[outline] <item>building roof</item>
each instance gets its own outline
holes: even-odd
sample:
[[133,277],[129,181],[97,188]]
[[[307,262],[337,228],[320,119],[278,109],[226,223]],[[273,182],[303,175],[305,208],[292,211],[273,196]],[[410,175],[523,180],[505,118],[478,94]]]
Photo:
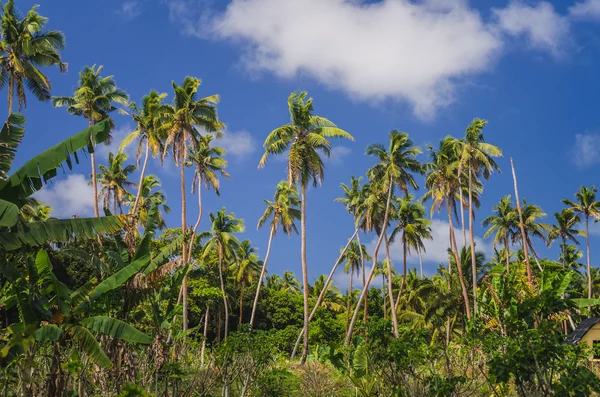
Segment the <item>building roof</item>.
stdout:
[[599,322],[600,322],[600,318],[593,317],[595,318],[590,318],[583,320],[571,334],[566,338],[564,342],[569,344],[574,345],[580,342],[581,340],[592,327]]

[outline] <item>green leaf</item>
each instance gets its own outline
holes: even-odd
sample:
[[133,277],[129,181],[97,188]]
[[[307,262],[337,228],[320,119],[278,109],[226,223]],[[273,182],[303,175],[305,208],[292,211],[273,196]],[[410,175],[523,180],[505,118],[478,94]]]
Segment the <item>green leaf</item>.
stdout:
[[93,334],[88,329],[81,326],[76,325],[68,328],[68,333],[78,342],[80,347],[95,364],[103,368],[108,368],[112,367],[112,363],[99,344]]
[[163,248],[157,256],[155,256],[148,266],[144,269],[144,274],[147,275],[153,271],[159,266],[182,245],[185,239],[185,234],[181,234],[174,240],[170,244]]
[[20,114],[16,113],[12,113],[2,127],[0,131],[0,180],[5,180],[13,162],[16,154],[16,149],[20,144],[24,135],[25,130],[23,126],[25,123],[25,118]]
[[600,305],[600,299],[599,299],[577,298],[576,299],[572,299],[572,301],[575,305],[576,307],[581,308],[591,307],[598,306]]
[[128,324],[120,320],[105,316],[95,316],[82,319],[80,323],[90,330],[107,335],[113,338],[123,340],[134,343],[147,344],[152,344],[152,338]]
[[8,201],[0,199],[0,226],[11,227],[15,225],[19,220],[19,215],[20,211],[18,206]]
[[39,328],[35,333],[35,337],[36,341],[41,342],[46,342],[50,341],[54,342],[59,340],[62,336],[63,332],[59,327],[54,324],[47,324]]

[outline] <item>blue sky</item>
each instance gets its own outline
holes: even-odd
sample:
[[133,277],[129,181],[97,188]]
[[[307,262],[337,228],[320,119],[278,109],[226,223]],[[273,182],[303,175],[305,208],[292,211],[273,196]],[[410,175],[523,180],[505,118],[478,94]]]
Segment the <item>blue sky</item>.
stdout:
[[[357,142],[335,142],[334,157],[328,161],[324,185],[308,193],[308,261],[311,280],[320,273],[327,273],[353,230],[352,219],[341,205],[332,201],[340,195],[339,183],[349,181],[351,175],[363,175],[374,160],[363,155],[366,144],[374,142],[386,143],[390,129],[406,130],[418,145],[435,144],[448,133],[460,137],[474,116],[487,119],[486,140],[501,147],[505,156],[498,161],[503,172],[486,183],[475,234],[482,236],[484,232],[479,223],[502,196],[513,193],[509,157],[515,160],[522,197],[541,206],[550,216],[562,208],[561,199],[571,197],[580,185],[599,184],[600,144],[599,79],[595,78],[600,67],[600,0],[557,2],[523,2],[447,0],[406,1],[280,0],[136,0],[71,3],[65,0],[40,1],[39,13],[50,18],[48,28],[63,30],[68,41],[62,57],[69,63],[69,72],[63,75],[48,69],[54,95],[69,95],[75,88],[81,67],[99,63],[136,102],[152,88],[172,95],[171,81],[181,82],[186,75],[202,78],[201,95],[221,94],[220,115],[228,128],[221,145],[227,148],[232,181],[223,181],[221,197],[204,193],[206,213],[225,207],[246,221],[247,231],[240,237],[251,239],[264,254],[269,230],[256,231],[256,223],[264,208],[262,200],[271,197],[276,183],[285,177],[285,162],[272,159],[264,170],[256,170],[265,136],[274,128],[288,121],[286,98],[292,90],[307,90],[314,99],[316,113],[327,117],[354,135]],[[25,110],[29,126],[16,163],[84,128],[87,122],[31,98]],[[85,179],[91,170],[86,160],[45,188],[39,196],[55,207],[55,216],[92,215],[90,190]],[[281,236],[275,239],[269,271],[281,273],[288,268],[300,275],[299,238]],[[169,226],[178,227],[180,220],[179,176],[168,158],[164,167],[151,163],[150,171],[160,177],[173,211],[167,218]],[[426,271],[430,273],[445,256],[447,230],[446,215],[434,219],[434,236],[440,236],[427,246]],[[117,139],[132,130],[133,124],[126,116],[115,116]],[[592,238],[592,260],[600,257],[600,227]],[[197,210],[195,198],[188,196],[189,223],[196,219]],[[401,252],[398,246],[392,250],[397,269],[400,265]],[[17,1],[18,8],[24,13],[34,2]],[[491,241],[478,242],[483,251],[491,251]],[[206,217],[200,228],[209,227]],[[99,149],[103,158],[109,149]],[[368,244],[374,236],[363,236]],[[7,105],[3,94],[0,105]],[[556,248],[547,253],[556,256]]]

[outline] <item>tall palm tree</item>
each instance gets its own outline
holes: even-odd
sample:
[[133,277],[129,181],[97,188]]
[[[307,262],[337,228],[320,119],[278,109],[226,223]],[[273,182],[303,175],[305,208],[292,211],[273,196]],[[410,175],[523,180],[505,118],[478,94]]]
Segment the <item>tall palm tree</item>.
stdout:
[[212,226],[210,232],[205,232],[198,234],[201,241],[206,240],[204,247],[203,257],[208,258],[216,252],[217,255],[220,286],[223,297],[225,316],[225,325],[224,336],[226,339],[228,335],[229,315],[228,306],[223,273],[223,262],[226,260],[231,263],[236,259],[237,250],[239,249],[240,242],[234,233],[240,233],[244,231],[244,224],[242,219],[236,218],[234,213],[226,213],[226,209],[223,208],[215,214],[211,213],[209,216]]
[[308,275],[306,255],[306,188],[311,181],[315,187],[323,181],[324,175],[324,165],[321,154],[329,157],[332,146],[328,138],[345,138],[353,141],[355,139],[349,133],[339,128],[331,121],[323,117],[314,115],[312,98],[307,98],[307,92],[294,93],[288,97],[288,107],[290,115],[290,123],[277,128],[270,133],[264,143],[265,152],[259,163],[259,168],[265,167],[269,154],[281,154],[289,149],[287,165],[288,183],[295,185],[299,184],[301,189],[301,256],[304,297],[304,325],[303,330],[304,338],[303,351],[301,362],[305,363],[308,353],[309,309],[308,282]]
[[[566,248],[569,241],[571,241],[578,245],[579,243],[576,236],[582,235],[582,232],[575,227],[580,223],[581,219],[572,209],[566,208],[554,214],[556,222],[552,227],[548,236],[550,243],[559,238],[561,239],[561,257]],[[562,263],[566,268],[566,263],[563,259]]]
[[[522,207],[523,229],[525,236],[525,241],[527,244],[527,249],[532,253],[540,271],[542,270],[539,262],[539,258],[533,246],[532,237],[537,237],[547,244],[548,240],[547,236],[551,230],[550,225],[538,221],[547,216],[540,207],[534,204],[528,204],[524,198],[522,201]],[[512,237],[513,242],[520,241],[523,245],[523,239],[521,233],[516,231],[520,228],[519,219],[515,216],[513,228],[514,231]]]
[[[450,251],[454,254],[455,264],[460,263],[458,246],[455,233],[453,218],[458,218],[457,207],[457,201],[462,200],[463,196],[462,192],[463,185],[458,177],[460,149],[459,141],[452,137],[447,137],[440,141],[438,150],[429,146],[430,157],[431,161],[426,164],[427,171],[426,178],[426,186],[428,190],[425,194],[424,201],[432,200],[430,212],[430,217],[433,216],[434,211],[440,212],[444,206],[448,215],[449,231]],[[468,293],[462,269],[459,266],[457,269],[462,292],[466,315],[469,320],[471,315],[470,305],[468,297]],[[453,270],[449,261],[448,266],[448,274],[451,275]],[[477,196],[474,196],[475,205],[477,203]]]
[[345,274],[350,274],[349,287],[347,298],[346,331],[349,324],[353,295],[353,282],[354,274],[358,274],[362,269],[363,277],[365,272],[364,269],[365,260],[372,260],[368,254],[364,245],[360,244],[359,240],[351,242],[344,254],[341,260],[345,261],[344,270]]
[[401,234],[401,238],[403,249],[403,276],[396,302],[392,309],[396,311],[406,282],[407,272],[407,254],[413,249],[419,253],[425,250],[423,239],[432,239],[431,232],[431,221],[425,218],[425,209],[420,202],[415,202],[413,195],[407,195],[399,201],[398,209],[395,220],[397,224],[390,237],[390,242],[393,242],[398,234]]
[[500,170],[493,158],[502,156],[502,151],[497,147],[485,142],[482,130],[488,122],[481,119],[474,119],[472,123],[467,127],[465,135],[460,142],[461,150],[458,174],[462,175],[462,169],[466,168],[467,172],[468,186],[468,204],[469,226],[472,267],[473,287],[473,311],[475,316],[477,313],[477,289],[476,266],[476,256],[474,236],[473,221],[474,208],[473,201],[473,180],[478,177],[483,177],[484,180],[488,180],[494,170]]
[[[224,124],[218,120],[217,105],[220,99],[218,95],[214,95],[202,98],[198,97],[198,90],[201,84],[199,79],[189,76],[184,79],[183,84],[179,86],[172,82],[174,93],[173,104],[164,106],[162,115],[167,135],[164,145],[163,160],[170,148],[175,165],[180,167],[181,199],[181,226],[183,231],[187,231],[186,210],[185,171],[186,148],[190,147],[194,154],[201,143],[201,133],[198,128],[210,133],[215,133],[218,137],[224,128]],[[187,308],[187,277],[182,284],[182,298],[185,308]],[[182,263],[187,263],[187,246],[183,243],[182,254]],[[183,330],[188,328],[187,316],[187,310],[184,310]]]
[[65,40],[63,33],[57,30],[43,31],[48,19],[37,13],[37,5],[32,8],[22,19],[14,5],[14,0],[8,0],[2,10],[0,26],[0,90],[8,84],[8,113],[12,114],[14,100],[16,95],[19,112],[26,103],[25,86],[39,101],[48,101],[51,97],[51,84],[49,79],[39,68],[57,65],[61,73],[67,72],[67,64],[62,61],[59,51],[64,48]]
[[510,273],[510,258],[509,239],[516,232],[515,225],[518,227],[518,215],[516,211],[512,206],[511,196],[507,195],[501,199],[499,203],[494,206],[492,215],[483,220],[482,225],[489,228],[484,235],[484,238],[487,238],[493,234],[494,234],[493,244],[494,248],[500,243],[504,244],[507,275]]
[[236,252],[234,264],[231,266],[234,273],[234,279],[238,284],[240,289],[239,306],[239,324],[243,324],[243,296],[245,287],[251,284],[255,277],[259,274],[259,270],[262,266],[262,261],[259,260],[255,249],[249,240],[244,240],[239,245]]
[[[56,107],[67,107],[67,111],[71,114],[78,116],[82,116],[87,119],[90,127],[96,123],[109,117],[112,112],[116,111],[125,112],[115,106],[117,104],[126,105],[128,100],[126,92],[118,88],[112,76],[103,77],[99,75],[103,67],[94,65],[92,67],[87,66],[80,72],[78,86],[72,97],[52,97],[52,104]],[[98,202],[98,195],[95,152],[94,150],[90,154],[92,173],[92,181],[94,196],[94,212],[96,217],[99,217]],[[92,144],[95,149],[95,143],[91,135]]]
[[[379,158],[379,162],[370,168],[367,173],[373,187],[375,186],[387,195],[385,212],[381,225],[381,232],[373,254],[373,270],[377,262],[377,256],[379,248],[385,237],[386,243],[386,261],[388,277],[388,293],[392,306],[394,301],[391,282],[392,278],[392,267],[387,246],[387,235],[386,231],[390,217],[390,207],[395,186],[408,195],[408,188],[419,189],[413,174],[424,174],[424,167],[416,158],[422,151],[420,147],[414,145],[407,133],[400,132],[393,130],[389,135],[389,149],[381,144],[368,144],[365,154]],[[394,335],[398,337],[398,326],[396,314],[392,309],[391,314]],[[358,305],[362,302],[362,298],[366,293],[366,289],[363,289]],[[348,331],[351,332],[352,323]]]
[[250,322],[250,327],[253,326],[261,288],[271,250],[272,240],[280,227],[289,237],[294,232],[298,233],[295,221],[301,219],[301,213],[299,209],[300,203],[296,187],[285,181],[281,181],[277,185],[274,196],[273,201],[263,200],[267,206],[264,213],[258,221],[257,230],[262,227],[270,220],[270,231],[267,249],[257,285]]
[[[138,204],[139,209],[138,214],[138,226],[142,226],[146,224],[149,212],[152,207],[163,210],[155,212],[157,227],[162,230],[166,227],[166,223],[162,214],[162,212],[167,214],[171,211],[170,207],[166,205],[167,200],[166,195],[160,188],[161,184],[159,179],[154,175],[146,175],[142,181],[141,192]],[[134,201],[130,201],[125,204],[131,207],[134,205]]]
[[573,201],[566,199],[562,201],[577,214],[583,215],[585,219],[586,230],[585,231],[586,240],[587,262],[588,286],[588,298],[592,298],[591,258],[589,239],[589,218],[593,216],[596,220],[600,218],[600,201],[596,200],[597,189],[593,186],[589,187],[582,186],[575,194],[576,200]]
[[120,146],[121,151],[135,140],[139,138],[136,156],[136,164],[139,168],[140,157],[143,150],[145,154],[138,185],[138,190],[130,213],[136,214],[138,206],[142,193],[142,186],[146,171],[148,160],[150,155],[155,159],[163,150],[163,143],[161,137],[163,132],[162,129],[163,124],[160,122],[161,114],[164,108],[162,102],[167,95],[166,93],[159,94],[156,90],[152,90],[149,94],[143,97],[141,110],[132,102],[128,105],[132,110],[132,117],[136,124],[136,129],[129,134],[123,141]]
[[100,171],[98,176],[98,180],[101,186],[101,194],[104,199],[104,209],[110,209],[109,204],[112,197],[113,204],[113,213],[116,214],[117,210],[117,205],[122,215],[123,211],[122,206],[129,193],[126,188],[137,186],[134,182],[128,181],[129,177],[136,169],[134,164],[124,165],[128,157],[125,153],[119,152],[115,154],[109,151],[107,166],[100,164],[99,167]]

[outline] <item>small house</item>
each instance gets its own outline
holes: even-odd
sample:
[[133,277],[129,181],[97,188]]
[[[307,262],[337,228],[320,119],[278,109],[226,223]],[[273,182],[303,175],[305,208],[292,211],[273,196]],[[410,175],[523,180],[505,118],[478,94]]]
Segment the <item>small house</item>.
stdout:
[[[578,344],[582,342],[587,343],[591,347],[600,345],[600,318],[594,317],[583,320],[569,336],[565,339],[565,343],[570,343],[568,344],[574,345]],[[594,356],[590,359],[596,360],[600,360],[600,356]]]

